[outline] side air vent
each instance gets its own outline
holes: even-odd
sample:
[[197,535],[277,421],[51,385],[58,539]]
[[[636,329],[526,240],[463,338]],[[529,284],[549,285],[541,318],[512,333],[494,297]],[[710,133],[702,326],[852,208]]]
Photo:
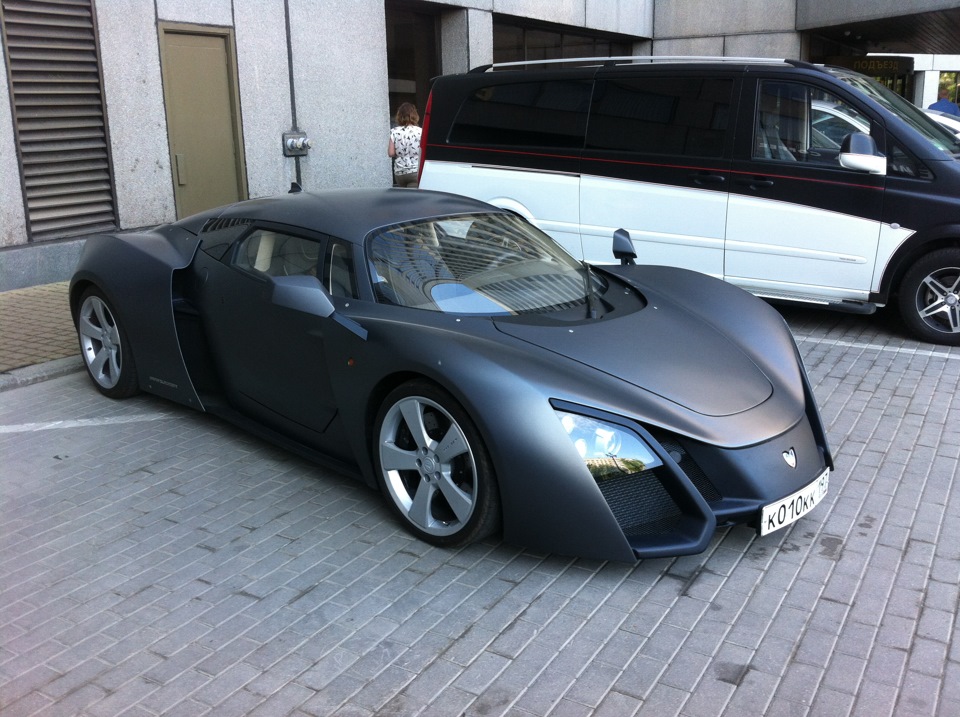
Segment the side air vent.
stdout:
[[242,218],[210,218],[203,226],[200,231],[201,235],[220,230],[227,229],[239,226],[245,227],[250,224],[250,220]]

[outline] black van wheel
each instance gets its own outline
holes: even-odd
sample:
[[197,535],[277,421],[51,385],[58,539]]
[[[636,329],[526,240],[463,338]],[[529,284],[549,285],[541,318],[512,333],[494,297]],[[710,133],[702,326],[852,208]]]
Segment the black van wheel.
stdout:
[[899,297],[899,307],[903,320],[914,335],[926,341],[949,345],[960,345],[960,248],[948,248],[932,252],[919,259],[905,274],[900,286]]

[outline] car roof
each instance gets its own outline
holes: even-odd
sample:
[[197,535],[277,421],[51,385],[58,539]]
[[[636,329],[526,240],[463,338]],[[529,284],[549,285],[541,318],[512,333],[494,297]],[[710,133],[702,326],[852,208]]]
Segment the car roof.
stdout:
[[481,212],[500,212],[504,211],[484,202],[444,192],[395,188],[375,188],[371,189],[336,189],[312,192],[293,192],[265,198],[244,201],[177,222],[198,229],[212,219],[252,222],[268,222],[290,225],[352,241],[359,242],[372,230],[384,226],[431,217]]

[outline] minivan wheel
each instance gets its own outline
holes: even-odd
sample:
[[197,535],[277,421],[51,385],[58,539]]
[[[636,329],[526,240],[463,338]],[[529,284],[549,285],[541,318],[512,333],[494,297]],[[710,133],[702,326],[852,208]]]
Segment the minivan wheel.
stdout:
[[382,405],[375,423],[373,456],[381,489],[409,531],[424,541],[443,547],[460,547],[480,540],[498,530],[500,521],[499,494],[491,460],[478,431],[464,410],[449,393],[429,381],[415,380],[402,385],[390,393]]
[[949,345],[960,345],[960,248],[948,248],[935,251],[919,259],[904,276],[899,289],[899,307],[903,320],[914,335],[926,341]]

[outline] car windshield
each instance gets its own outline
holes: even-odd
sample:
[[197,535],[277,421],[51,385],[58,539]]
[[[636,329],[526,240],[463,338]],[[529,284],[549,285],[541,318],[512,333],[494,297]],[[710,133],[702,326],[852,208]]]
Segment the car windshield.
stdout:
[[491,213],[432,218],[375,229],[366,240],[372,282],[379,302],[455,314],[506,315],[567,310],[579,306],[590,306],[594,296],[603,293],[606,284],[586,266],[569,255],[548,236],[522,219],[509,214]]
[[955,157],[960,153],[960,139],[953,135],[943,127],[934,121],[914,105],[879,82],[863,75],[834,68],[829,69],[839,79],[862,92],[900,117],[936,146],[940,150]]

